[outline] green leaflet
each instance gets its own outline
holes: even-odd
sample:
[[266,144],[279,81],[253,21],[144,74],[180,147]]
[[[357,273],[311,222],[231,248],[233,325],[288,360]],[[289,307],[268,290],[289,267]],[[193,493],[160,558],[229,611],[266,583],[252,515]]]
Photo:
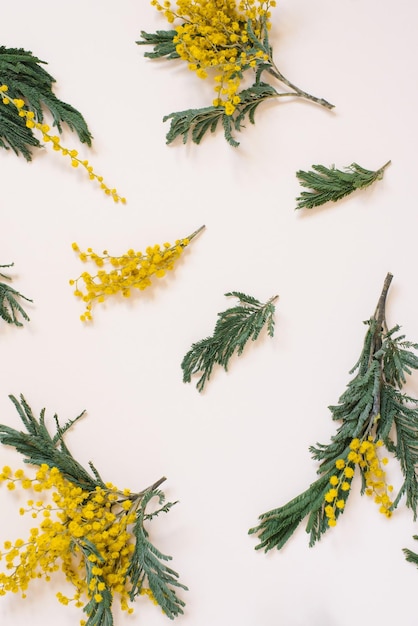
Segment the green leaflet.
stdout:
[[[175,588],[188,589],[178,581],[178,574],[164,563],[172,559],[164,554],[151,544],[144,526],[144,520],[150,519],[161,511],[167,512],[174,503],[168,503],[164,505],[165,497],[162,492],[155,489],[145,494],[137,514],[137,519],[134,530],[134,534],[136,538],[135,548],[128,574],[132,586],[129,599],[134,600],[141,590],[146,580],[155,598],[165,614],[172,619],[183,613],[184,602],[176,595]],[[149,501],[154,497],[158,498],[161,509],[154,514],[146,514],[146,507]]]
[[[149,540],[149,534],[145,526],[161,513],[167,513],[175,503],[165,502],[165,495],[159,488],[160,484],[165,481],[164,477],[139,493],[112,492],[118,495],[112,506],[116,516],[123,514],[123,503],[129,498],[129,512],[135,514],[135,520],[132,526],[131,534],[134,542],[134,550],[130,558],[130,566],[125,576],[126,586],[133,602],[147,584],[153,593],[156,601],[167,616],[172,619],[183,612],[184,602],[176,595],[176,589],[188,590],[185,586],[178,581],[178,574],[165,564],[172,558],[159,551]],[[65,433],[84,415],[84,411],[75,418],[61,425],[57,415],[54,415],[55,427],[55,434],[51,435],[46,426],[44,408],[37,419],[23,396],[19,400],[13,396],[9,396],[17,411],[24,427],[22,432],[0,423],[0,443],[14,447],[24,458],[25,463],[40,466],[44,464],[57,468],[62,475],[74,485],[89,493],[94,497],[98,489],[106,490],[107,486],[92,463],[89,462],[89,472],[74,458],[64,441]],[[97,600],[95,591],[92,591],[84,610],[88,617],[86,626],[113,626],[112,606],[113,598],[112,590],[106,580],[93,570],[94,563],[89,562],[89,556],[94,554],[99,565],[104,563],[105,555],[85,536],[77,536],[71,538],[73,550],[77,548],[81,554],[86,570],[87,585],[93,581],[100,590],[101,599]],[[159,502],[161,508],[147,512],[150,501],[155,499]]]
[[[33,301],[21,294],[6,283],[0,282],[0,317],[6,322],[18,326],[23,326],[23,323],[19,319],[20,315],[26,322],[31,320],[21,305],[18,299],[23,299],[29,302]],[[10,281],[10,277],[4,274],[0,273],[0,277]],[[6,265],[0,265],[0,268],[12,267],[14,263]]]
[[271,298],[267,303],[263,304],[254,298],[243,293],[233,291],[224,295],[237,297],[240,304],[218,314],[218,319],[212,336],[193,344],[191,348],[184,358],[181,364],[183,371],[183,382],[191,382],[192,375],[202,373],[196,385],[199,392],[203,390],[205,385],[209,380],[215,365],[220,365],[227,371],[229,362],[233,354],[241,355],[248,340],[255,341],[264,327],[267,326],[267,333],[272,338],[274,334],[274,317],[275,307],[273,303],[278,296]]
[[[53,124],[61,133],[63,123],[76,132],[81,142],[91,146],[92,136],[82,115],[73,107],[57,98],[51,89],[55,80],[41,65],[45,63],[36,57],[29,51],[1,46],[0,51],[0,83],[8,86],[7,96],[13,99],[23,99],[29,109],[35,113],[35,122],[42,122],[44,118],[44,110],[48,111],[53,116]],[[19,116],[16,108],[12,105],[5,106],[0,103],[0,147],[7,149],[11,148],[17,155],[22,154],[26,160],[31,161],[31,149],[41,145],[30,128],[26,126],[25,119]]]
[[191,137],[193,143],[199,144],[205,135],[209,132],[214,133],[220,123],[223,129],[225,139],[232,147],[238,147],[239,143],[233,136],[233,132],[239,132],[244,126],[243,122],[247,116],[251,124],[255,123],[255,111],[262,102],[278,96],[276,90],[268,84],[261,82],[239,93],[241,100],[233,115],[226,115],[223,107],[212,106],[199,109],[193,109],[172,113],[164,117],[163,122],[171,120],[170,129],[166,136],[167,144],[172,143],[177,137],[182,136],[184,144]]
[[145,57],[153,59],[165,57],[169,59],[179,58],[179,55],[176,51],[176,46],[173,42],[173,38],[176,34],[175,30],[164,31],[159,29],[156,33],[148,33],[144,31],[140,32],[142,39],[135,42],[139,45],[153,45],[154,47],[153,52],[144,52]]
[[[407,375],[418,368],[417,344],[406,341],[404,336],[398,334],[398,325],[388,331],[385,316],[386,297],[393,275],[388,274],[374,315],[366,323],[368,327],[359,359],[350,374],[356,373],[341,396],[337,405],[328,407],[332,414],[332,419],[341,423],[328,445],[318,444],[310,448],[313,459],[319,461],[318,478],[308,489],[284,505],[260,515],[259,524],[249,530],[249,534],[256,534],[260,540],[255,549],[270,550],[274,548],[281,549],[305,517],[309,518],[305,529],[310,535],[310,546],[314,545],[329,528],[329,520],[325,510],[327,503],[325,497],[330,488],[330,478],[336,475],[339,462],[343,468],[350,466],[349,455],[352,449],[353,440],[380,442],[398,459],[405,480],[390,509],[394,510],[398,505],[402,496],[406,494],[406,506],[411,509],[415,519],[418,507],[418,411],[417,400],[403,394],[401,390]],[[344,512],[346,503],[351,492],[351,481],[354,472],[344,480],[348,486],[346,490],[340,490],[333,501],[335,520]],[[363,494],[367,483],[367,467],[359,465],[354,467],[360,470]],[[393,427],[396,433],[396,442],[390,436]],[[341,508],[335,507],[337,496],[341,504]]]
[[[414,552],[407,548],[404,548],[403,550],[406,560],[414,564],[418,567],[418,554]],[[414,535],[413,538],[414,540],[418,540],[418,535]]]
[[297,199],[297,209],[305,208],[310,209],[320,206],[328,202],[335,202],[352,193],[358,189],[364,189],[383,177],[385,168],[390,164],[389,160],[385,165],[375,171],[368,170],[355,163],[342,170],[336,169],[333,165],[329,168],[322,165],[312,165],[312,171],[298,171],[296,175],[302,187],[310,188],[310,191],[302,191],[300,195]]

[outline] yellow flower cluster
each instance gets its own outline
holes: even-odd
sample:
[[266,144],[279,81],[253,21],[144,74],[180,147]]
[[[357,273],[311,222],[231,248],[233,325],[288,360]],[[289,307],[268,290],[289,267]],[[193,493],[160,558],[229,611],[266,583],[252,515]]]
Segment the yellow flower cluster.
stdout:
[[[157,244],[146,248],[145,253],[129,249],[124,255],[117,257],[109,255],[107,251],[103,251],[101,256],[97,254],[89,247],[86,252],[81,252],[76,242],[72,244],[73,250],[79,253],[79,259],[84,262],[92,260],[98,268],[103,268],[107,266],[110,270],[100,269],[92,276],[89,272],[84,272],[75,280],[71,279],[70,284],[75,286],[74,295],[82,299],[86,304],[86,310],[80,317],[81,321],[87,321],[92,320],[92,307],[95,302],[103,303],[107,296],[121,294],[125,297],[130,297],[132,289],[144,290],[151,285],[151,277],[155,275],[159,278],[163,277],[167,271],[172,270],[176,261],[190,242],[204,227],[204,225],[188,237],[175,241],[174,245],[165,242],[162,247]],[[80,282],[84,283],[85,292],[80,287]]]
[[[42,465],[32,480],[21,469],[14,472],[6,466],[0,474],[0,484],[4,482],[9,490],[14,490],[17,484],[34,492],[36,500],[28,499],[26,508],[19,509],[22,515],[30,511],[33,518],[42,518],[39,526],[31,529],[28,540],[17,539],[14,543],[6,540],[0,553],[0,560],[4,560],[6,573],[0,571],[0,597],[8,592],[21,593],[23,598],[32,579],[43,578],[49,582],[52,573],[61,569],[75,588],[75,594],[70,598],[60,592],[56,596],[64,606],[73,601],[77,607],[82,607],[93,598],[96,603],[103,602],[103,593],[119,595],[122,610],[132,613],[133,609],[128,606],[129,594],[126,576],[134,546],[130,529],[135,520],[136,496],[127,490],[122,492],[109,483],[106,488],[96,487],[96,491],[85,491],[68,480],[57,469]],[[95,545],[97,554],[90,551],[87,564],[81,545]],[[156,603],[151,591],[145,588],[141,593]],[[46,499],[44,491],[52,491],[51,497]],[[87,567],[91,572],[91,576],[87,577]]]
[[118,195],[117,190],[113,188],[109,188],[104,181],[102,176],[100,176],[94,172],[93,167],[89,164],[88,160],[83,160],[79,159],[77,150],[69,150],[61,145],[59,136],[49,134],[50,128],[47,124],[35,121],[35,114],[33,111],[26,109],[24,100],[16,98],[12,99],[7,96],[8,86],[3,83],[0,87],[0,95],[3,105],[13,104],[18,111],[18,115],[26,120],[26,128],[39,130],[42,135],[43,141],[47,143],[51,143],[53,150],[57,151],[71,159],[71,165],[75,168],[82,166],[88,173],[90,180],[96,180],[105,194],[112,197],[115,202],[126,203],[126,199]]
[[[224,106],[226,115],[232,115],[240,101],[238,91],[244,71],[256,67],[259,62],[269,60],[269,56],[253,43],[254,36],[259,41],[263,40],[270,26],[270,8],[276,5],[275,0],[177,0],[175,10],[171,8],[171,3],[167,0],[162,4],[157,0],[152,0],[151,4],[164,13],[167,20],[172,23],[179,18],[182,24],[175,26],[176,34],[173,41],[176,45],[176,51],[182,60],[186,61],[190,70],[194,71],[199,78],[206,78],[210,70],[214,70],[215,91],[218,95],[213,102],[214,106]],[[251,24],[253,35],[249,34],[248,24]]]
[[391,507],[393,503],[388,494],[393,491],[393,486],[386,483],[386,474],[382,467],[388,463],[388,459],[385,457],[380,460],[377,453],[377,448],[384,446],[381,440],[374,442],[371,436],[368,440],[362,441],[358,439],[353,439],[350,445],[350,451],[348,455],[348,460],[358,464],[363,470],[366,486],[365,494],[369,496],[374,496],[374,500],[376,504],[380,505],[379,512],[389,518],[392,514]]
[[366,494],[374,497],[375,502],[380,505],[379,511],[389,518],[392,514],[391,507],[393,503],[388,495],[393,489],[393,485],[387,485],[382,467],[388,463],[387,457],[380,461],[376,450],[384,444],[380,439],[376,443],[371,436],[367,440],[353,439],[350,444],[350,450],[345,458],[336,459],[335,468],[340,471],[331,476],[329,481],[331,486],[325,494],[325,514],[328,519],[328,525],[332,527],[336,525],[337,512],[343,510],[351,487],[351,481],[354,475],[356,464],[362,469],[366,483]]

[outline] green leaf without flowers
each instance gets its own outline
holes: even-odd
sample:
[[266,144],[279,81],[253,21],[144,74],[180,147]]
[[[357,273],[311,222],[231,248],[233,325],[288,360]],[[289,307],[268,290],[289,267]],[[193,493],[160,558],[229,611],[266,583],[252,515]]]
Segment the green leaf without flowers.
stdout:
[[234,354],[241,355],[248,340],[256,341],[262,330],[266,325],[268,335],[273,338],[274,332],[274,317],[276,296],[270,299],[267,303],[263,304],[254,298],[243,293],[234,291],[224,295],[238,297],[239,304],[218,314],[218,319],[212,336],[193,344],[191,348],[183,359],[181,366],[183,370],[183,382],[190,382],[194,374],[201,374],[196,386],[200,393],[210,378],[214,367],[219,364],[227,371],[230,359]]
[[144,31],[141,31],[141,40],[135,41],[139,45],[153,45],[154,47],[153,52],[144,52],[145,57],[153,59],[165,57],[168,59],[172,59],[179,58],[179,55],[176,51],[176,44],[173,43],[173,39],[176,34],[175,30],[164,31],[159,29],[156,33],[148,33]]
[[302,191],[300,196],[296,199],[297,203],[297,209],[305,208],[310,209],[320,206],[328,202],[335,202],[359,189],[364,189],[374,183],[374,182],[383,178],[384,170],[390,163],[390,161],[376,171],[367,170],[356,163],[354,163],[343,170],[336,169],[333,165],[329,168],[322,165],[313,165],[311,171],[298,171],[296,175],[302,187],[311,189],[309,191]]

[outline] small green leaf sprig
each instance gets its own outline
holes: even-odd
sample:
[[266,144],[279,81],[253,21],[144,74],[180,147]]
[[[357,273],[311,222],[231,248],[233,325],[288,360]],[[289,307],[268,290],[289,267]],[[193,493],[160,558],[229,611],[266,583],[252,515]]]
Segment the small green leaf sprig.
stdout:
[[[368,327],[360,357],[350,374],[357,372],[340,398],[338,405],[329,407],[334,420],[341,424],[328,445],[318,444],[310,448],[313,458],[321,463],[318,470],[319,477],[308,489],[284,505],[261,515],[259,525],[249,530],[249,534],[256,534],[260,541],[256,548],[268,551],[274,548],[281,549],[292,535],[304,518],[308,518],[306,532],[310,534],[309,546],[313,546],[330,527],[334,527],[345,509],[355,473],[359,471],[362,483],[361,492],[373,498],[382,514],[389,518],[397,507],[402,497],[406,495],[406,506],[411,509],[416,519],[418,503],[418,401],[402,392],[407,375],[418,369],[418,344],[407,341],[404,335],[399,335],[399,326],[388,329],[385,316],[386,297],[393,275],[387,274],[375,313],[366,323]],[[387,483],[384,467],[389,460],[385,457],[381,458],[379,451],[383,446],[398,459],[404,481],[396,497],[392,496],[393,487]],[[393,428],[396,434],[396,441],[390,436]]]
[[[33,302],[31,300],[14,289],[7,283],[0,282],[0,316],[6,323],[20,327],[24,324],[20,321],[19,317],[26,321],[30,321],[30,319],[20,303],[19,299],[25,300],[28,302]],[[12,280],[9,276],[0,272],[0,277],[7,280]],[[5,265],[0,265],[0,268],[5,268],[12,267],[13,263]]]
[[[24,458],[25,463],[38,467],[35,477],[29,477],[23,469],[13,471],[6,465],[0,473],[0,484],[5,484],[10,491],[20,487],[34,494],[20,510],[21,515],[29,513],[35,518],[41,518],[39,525],[31,530],[28,540],[5,541],[0,552],[0,559],[5,565],[5,571],[0,573],[0,596],[9,592],[20,593],[25,597],[32,579],[41,578],[49,582],[53,573],[60,569],[75,589],[73,598],[58,592],[56,597],[64,605],[74,602],[77,607],[82,607],[87,619],[80,622],[85,626],[113,626],[112,604],[115,596],[119,596],[121,609],[133,613],[131,604],[141,595],[148,596],[171,620],[183,613],[184,601],[177,595],[177,591],[188,589],[178,581],[178,574],[167,565],[171,557],[161,552],[151,543],[146,525],[157,515],[168,512],[175,503],[165,502],[165,494],[158,488],[166,479],[162,478],[138,493],[119,489],[109,482],[105,483],[91,462],[87,470],[74,458],[64,441],[64,435],[84,413],[62,425],[55,414],[55,434],[50,434],[45,423],[45,408],[37,419],[23,396],[18,399],[10,395],[24,427],[24,431],[18,431],[6,425],[0,425],[0,442],[16,449]],[[52,492],[48,499],[47,492]]]
[[69,159],[72,167],[85,169],[90,180],[98,182],[101,189],[116,202],[126,203],[126,199],[119,195],[116,189],[108,186],[100,175],[96,173],[88,160],[79,158],[78,151],[74,149],[69,149],[61,145],[59,135],[50,133],[50,126],[44,122],[44,110],[52,116],[54,125],[60,135],[64,122],[70,130],[76,132],[81,142],[91,146],[92,136],[82,115],[72,106],[58,99],[51,89],[55,80],[41,65],[45,63],[28,51],[22,49],[6,48],[3,45],[0,49],[0,108],[0,147],[6,149],[12,148],[16,155],[22,154],[27,161],[32,160],[32,149],[43,146],[34,133],[38,134],[45,143],[49,143],[53,149]]
[[191,382],[192,376],[199,373],[201,375],[195,387],[201,392],[210,378],[214,367],[220,364],[227,372],[230,359],[234,354],[241,355],[248,340],[256,341],[262,330],[266,325],[268,335],[273,338],[275,323],[274,319],[275,307],[274,303],[279,296],[272,297],[264,304],[253,297],[237,291],[225,293],[227,297],[232,296],[238,298],[238,304],[218,314],[218,319],[212,336],[194,343],[183,359],[181,365],[183,372],[183,382]]
[[[234,147],[239,145],[233,134],[242,130],[246,117],[253,125],[255,112],[261,102],[284,97],[294,97],[308,100],[331,110],[334,106],[323,99],[311,95],[294,85],[280,72],[273,59],[273,52],[269,37],[271,8],[277,5],[275,0],[244,0],[229,2],[218,0],[177,0],[175,9],[168,0],[162,4],[157,0],[152,0],[151,4],[161,11],[169,23],[176,25],[170,31],[159,30],[155,33],[141,32],[141,39],[135,43],[142,45],[153,45],[153,51],[145,53],[146,57],[153,59],[165,58],[169,60],[179,59],[187,63],[189,69],[202,79],[213,76],[216,96],[211,106],[175,112],[165,116],[163,121],[171,121],[170,129],[166,137],[168,145],[181,135],[184,144],[189,138],[198,145],[205,135],[216,130],[218,125],[222,127],[226,141]],[[261,78],[265,75],[276,80],[282,86],[280,91]],[[248,77],[251,84],[248,88],[240,90],[243,80]]]
[[366,169],[355,163],[342,170],[338,169],[333,166],[329,168],[322,165],[312,165],[312,170],[308,171],[299,170],[296,175],[301,185],[311,191],[302,191],[300,195],[297,199],[297,209],[305,208],[310,209],[320,206],[329,202],[336,202],[348,195],[359,189],[365,189],[377,181],[382,179],[385,170],[391,162],[389,161],[376,171]]

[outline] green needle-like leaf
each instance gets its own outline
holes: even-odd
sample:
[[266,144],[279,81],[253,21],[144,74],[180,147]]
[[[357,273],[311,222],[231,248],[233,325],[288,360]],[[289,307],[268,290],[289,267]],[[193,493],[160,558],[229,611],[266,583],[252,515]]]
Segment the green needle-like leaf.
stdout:
[[263,304],[254,298],[239,292],[234,291],[224,295],[237,297],[239,301],[238,305],[218,314],[218,319],[212,336],[193,344],[190,350],[185,356],[181,365],[183,372],[183,382],[190,382],[193,375],[197,373],[202,374],[196,386],[200,393],[211,376],[214,365],[220,365],[227,371],[229,362],[234,353],[241,355],[246,344],[250,339],[255,341],[263,328],[267,326],[268,335],[272,337],[274,333],[274,315],[275,309],[274,302],[277,296],[270,299],[267,303]]
[[[357,372],[341,396],[337,405],[329,407],[333,419],[341,423],[328,445],[318,444],[310,448],[313,458],[320,462],[318,471],[319,477],[309,488],[286,504],[261,515],[259,525],[249,530],[249,534],[257,534],[260,541],[256,548],[267,551],[274,548],[281,549],[305,517],[309,518],[305,529],[310,535],[310,546],[320,539],[330,526],[334,526],[345,508],[351,489],[351,480],[358,467],[362,480],[362,492],[375,496],[381,505],[380,512],[389,517],[398,504],[402,496],[406,493],[406,506],[411,509],[415,519],[418,507],[418,407],[417,400],[403,394],[401,388],[406,379],[405,375],[418,369],[418,345],[405,341],[404,336],[398,334],[398,325],[388,331],[385,318],[385,303],[392,276],[388,274],[374,315],[366,323],[368,327],[360,357],[350,374]],[[382,444],[398,459],[404,478],[404,482],[394,502],[390,501],[384,475],[376,450]],[[389,436],[393,428],[396,433],[396,442]]]
[[[29,302],[33,301],[21,294],[6,283],[0,282],[0,317],[8,323],[17,326],[23,326],[22,322],[18,319],[20,315],[26,322],[31,320],[19,302],[19,299],[23,299]],[[10,281],[10,277],[4,274],[0,273],[0,277]],[[12,267],[14,263],[6,265],[0,265],[0,268],[8,267]]]
[[384,170],[390,163],[390,161],[379,169],[375,171],[368,170],[355,163],[342,170],[336,169],[333,165],[329,168],[322,165],[312,165],[312,171],[298,171],[296,175],[302,186],[310,189],[310,191],[302,191],[300,196],[296,199],[297,203],[297,209],[305,208],[310,209],[320,206],[328,202],[335,202],[352,193],[358,189],[363,189],[383,178]]
[[[44,118],[44,111],[48,111],[53,116],[53,124],[61,133],[63,123],[76,132],[81,142],[91,145],[92,136],[82,115],[73,107],[57,98],[52,90],[55,79],[40,65],[46,63],[35,57],[31,52],[21,49],[7,48],[3,46],[0,49],[0,83],[8,86],[7,96],[11,99],[23,99],[29,109],[35,113],[35,121],[42,123]],[[31,160],[31,148],[41,146],[40,142],[33,134],[32,129],[27,127],[25,118],[19,117],[18,110],[12,105],[4,106],[0,101],[0,147],[13,149],[16,154],[22,154],[27,161]]]

